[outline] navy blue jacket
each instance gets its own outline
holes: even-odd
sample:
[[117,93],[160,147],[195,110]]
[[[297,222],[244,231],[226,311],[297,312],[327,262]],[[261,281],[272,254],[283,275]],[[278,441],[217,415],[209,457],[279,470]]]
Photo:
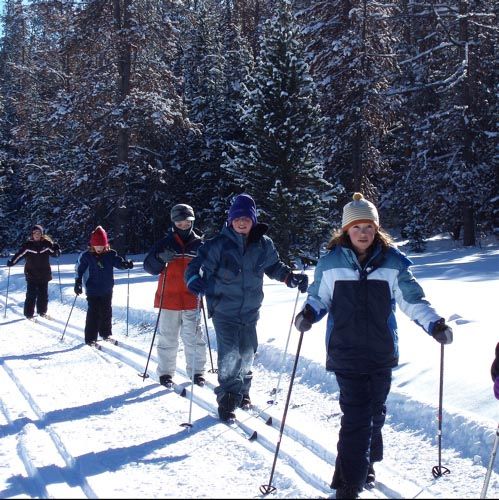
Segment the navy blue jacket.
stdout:
[[315,272],[314,281],[308,290],[308,296],[304,306],[308,305],[314,313],[314,320],[318,321],[327,314],[326,339],[327,358],[326,370],[362,373],[367,373],[396,366],[399,358],[397,324],[395,316],[396,304],[408,316],[430,334],[436,322],[441,318],[425,298],[423,290],[409,270],[411,261],[393,246],[382,252],[381,247],[375,248],[369,260],[361,267],[353,250],[339,245],[319,259]]
[[252,323],[257,321],[259,317],[259,312],[263,299],[263,284],[264,274],[273,279],[283,282],[290,271],[289,267],[282,262],[272,240],[264,234],[267,230],[267,225],[259,223],[254,226],[246,239],[226,224],[218,235],[208,240],[198,249],[197,256],[191,261],[186,270],[185,277],[186,282],[202,271],[203,277],[207,283],[206,299],[209,316],[245,323]]
[[97,254],[88,249],[80,254],[75,267],[77,279],[82,279],[86,292],[87,296],[102,296],[111,294],[114,286],[114,273],[113,268],[121,269],[125,269],[126,260],[119,256],[115,250],[110,250],[101,254]]

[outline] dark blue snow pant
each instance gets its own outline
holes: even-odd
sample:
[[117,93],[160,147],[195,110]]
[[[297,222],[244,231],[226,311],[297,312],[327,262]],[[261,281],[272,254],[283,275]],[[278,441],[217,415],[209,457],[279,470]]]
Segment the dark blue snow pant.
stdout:
[[27,280],[26,298],[24,304],[24,313],[25,317],[29,318],[33,317],[36,304],[36,310],[39,315],[47,313],[48,301],[48,282],[35,282],[31,280]]
[[99,333],[102,338],[106,338],[112,334],[112,293],[104,296],[87,296],[88,307],[87,311],[85,329],[85,342],[87,343],[96,341]]
[[392,375],[392,369],[386,369],[369,374],[354,374],[342,372],[334,372],[340,389],[340,407],[343,413],[337,446],[338,451],[331,488],[336,489],[343,485],[358,487],[360,492],[365,484],[369,464],[383,460],[383,448],[382,429],[386,416],[386,407],[385,403],[390,390]]
[[258,346],[256,327],[256,322],[245,324],[237,320],[233,321],[214,317],[212,319],[216,331],[218,360],[218,385],[214,390],[219,405],[231,413],[241,402],[243,395],[249,395],[251,384],[252,374],[251,369],[253,364],[254,356]]

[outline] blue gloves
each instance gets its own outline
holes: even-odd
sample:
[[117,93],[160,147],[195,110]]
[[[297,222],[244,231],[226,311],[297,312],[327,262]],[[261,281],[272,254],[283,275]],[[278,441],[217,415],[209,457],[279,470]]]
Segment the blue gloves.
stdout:
[[296,317],[294,322],[295,326],[300,332],[304,332],[310,330],[313,323],[314,323],[315,317],[314,313],[311,307],[307,304],[304,308]]
[[13,261],[9,259],[6,263],[7,267],[12,267],[14,265]]
[[134,265],[133,261],[131,260],[125,260],[123,264],[123,269],[133,269]]
[[304,274],[295,274],[291,272],[286,276],[285,281],[286,285],[290,288],[298,287],[298,290],[302,293],[306,293],[308,286],[308,276]]
[[453,340],[453,333],[451,328],[445,324],[445,320],[442,318],[434,324],[433,328],[431,333],[434,339],[441,344],[451,344]]
[[202,277],[198,275],[193,275],[195,276],[191,277],[187,283],[187,287],[192,294],[197,295],[204,295],[206,291],[207,287],[207,283],[206,282]]

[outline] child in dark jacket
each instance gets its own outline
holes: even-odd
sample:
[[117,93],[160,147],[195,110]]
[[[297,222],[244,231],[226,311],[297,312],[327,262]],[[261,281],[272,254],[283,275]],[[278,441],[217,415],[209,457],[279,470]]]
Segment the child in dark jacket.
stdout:
[[157,373],[160,383],[168,387],[172,386],[177,364],[177,357],[180,335],[184,345],[187,375],[193,375],[193,382],[201,386],[205,384],[206,345],[200,327],[197,297],[188,290],[184,281],[184,273],[189,263],[196,255],[197,250],[202,243],[202,238],[193,229],[195,217],[193,208],[186,204],[178,204],[172,207],[170,215],[172,224],[165,237],[154,244],[145,257],[143,266],[148,273],[159,276],[153,306],[160,309],[158,316],[158,333],[157,350],[158,358]]
[[49,257],[60,257],[60,251],[59,245],[53,241],[49,236],[44,234],[44,230],[42,226],[37,224],[32,227],[32,233],[31,238],[27,240],[11,259],[7,261],[7,266],[11,267],[24,257],[25,261],[24,271],[27,283],[26,299],[24,305],[24,314],[26,318],[32,319],[34,315],[35,307],[39,316],[46,317],[48,306],[48,282],[52,280],[51,265],[50,267]]
[[377,208],[360,193],[355,193],[352,201],[343,208],[342,228],[334,235],[327,247],[329,252],[319,259],[304,307],[295,320],[295,326],[302,332],[310,329],[311,325],[327,315],[326,336],[326,370],[334,372],[340,391],[339,403],[343,413],[337,448],[337,457],[331,487],[336,489],[336,498],[357,498],[360,491],[375,480],[373,464],[383,459],[382,429],[386,415],[386,400],[391,387],[392,370],[398,363],[398,335],[395,314],[395,304],[439,343],[448,345],[453,341],[452,331],[425,298],[424,293],[409,269],[411,261],[394,246],[389,235],[380,228]]
[[109,245],[106,231],[99,225],[92,233],[89,245],[89,249],[81,253],[75,266],[76,274],[74,290],[77,296],[81,294],[85,285],[88,305],[85,328],[85,343],[90,346],[96,343],[99,334],[104,339],[108,339],[112,334],[112,295],[114,284],[114,277],[113,268],[122,269],[133,269],[133,261],[126,260],[119,256],[116,251],[111,249]]
[[253,359],[258,345],[256,326],[263,297],[263,284],[264,274],[277,281],[285,282],[289,288],[297,287],[303,293],[307,290],[308,278],[303,274],[295,274],[281,261],[272,241],[266,234],[267,224],[258,223],[255,202],[248,194],[241,194],[236,197],[229,211],[228,221],[219,234],[205,242],[198,250],[197,255],[188,266],[185,275],[187,286],[194,294],[206,294],[208,314],[212,319],[216,332],[218,355],[218,386],[214,389],[217,396],[219,418],[223,421],[229,421],[235,418],[234,409],[250,403],[249,392],[251,384]]

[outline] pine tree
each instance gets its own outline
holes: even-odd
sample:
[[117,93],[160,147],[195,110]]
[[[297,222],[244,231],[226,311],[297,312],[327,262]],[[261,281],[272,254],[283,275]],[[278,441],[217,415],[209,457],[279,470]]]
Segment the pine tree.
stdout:
[[423,2],[416,4],[409,2],[398,19],[402,20],[406,43],[400,50],[401,74],[393,90],[404,96],[405,104],[399,136],[400,151],[406,151],[399,163],[398,188],[400,192],[396,209],[404,222],[406,234],[422,249],[421,240],[437,232],[449,231],[457,238],[464,227],[464,245],[474,244],[475,217],[487,221],[491,228],[495,177],[493,169],[493,116],[497,108],[488,69],[493,57],[492,43],[489,35],[492,31],[492,2],[458,2],[458,8],[444,2],[435,10],[430,3]]
[[303,249],[311,251],[316,249],[321,239],[327,213],[331,186],[323,180],[323,168],[315,153],[321,137],[321,118],[314,85],[303,57],[298,27],[287,2],[279,2],[275,16],[266,22],[258,59],[254,70],[245,83],[245,98],[241,117],[242,127],[245,133],[244,141],[232,143],[224,166],[239,190],[255,194],[262,221],[271,223],[270,233],[282,257],[289,262]]

